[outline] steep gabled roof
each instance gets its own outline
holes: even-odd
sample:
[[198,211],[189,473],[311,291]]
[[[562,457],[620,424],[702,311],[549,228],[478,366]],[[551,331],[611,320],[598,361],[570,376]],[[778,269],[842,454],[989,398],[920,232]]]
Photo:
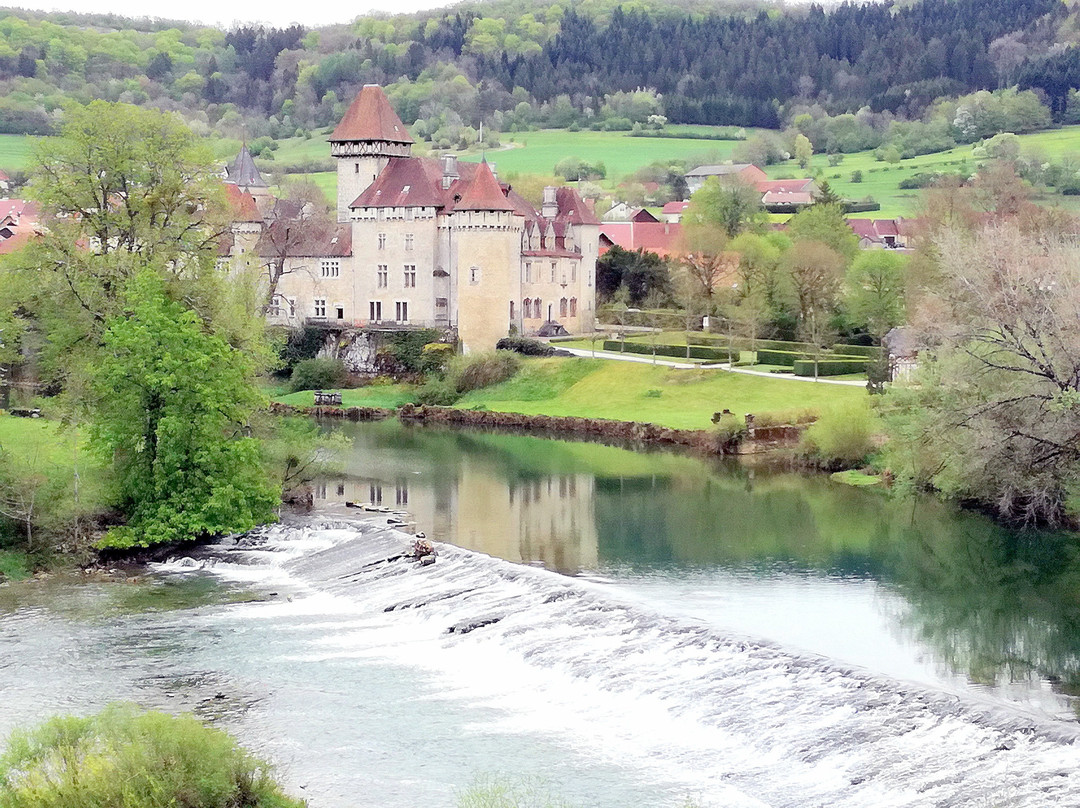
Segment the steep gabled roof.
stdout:
[[461,194],[460,200],[455,201],[454,207],[456,210],[513,211],[514,207],[504,194],[486,161],[482,161],[474,172],[472,180]]
[[258,208],[255,198],[242,190],[237,185],[230,183],[224,183],[226,200],[232,210],[232,221],[248,223],[260,222],[264,219]]
[[329,138],[330,142],[353,141],[383,141],[412,144],[414,140],[408,133],[404,125],[393,109],[382,88],[378,85],[369,84],[364,86],[353,101],[345,115]]
[[235,159],[227,167],[227,182],[242,187],[258,187],[263,188],[268,187],[254,163],[252,156],[245,144]]
[[788,193],[812,193],[817,182],[812,178],[802,178],[800,179],[766,180],[759,181],[755,183],[755,187],[764,194],[769,192]]

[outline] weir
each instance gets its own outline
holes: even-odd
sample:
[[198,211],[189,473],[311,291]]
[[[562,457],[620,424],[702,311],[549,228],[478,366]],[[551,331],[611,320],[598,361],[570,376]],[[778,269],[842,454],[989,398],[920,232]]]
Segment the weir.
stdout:
[[[348,634],[335,636],[335,646],[350,653],[370,653],[370,636],[379,624],[397,644],[381,651],[429,669],[449,692],[498,704],[509,719],[531,728],[557,726],[566,744],[606,760],[656,771],[708,797],[707,805],[824,806],[1080,805],[1080,752],[1075,725],[1043,721],[1022,712],[879,676],[748,637],[731,636],[629,605],[585,582],[446,545],[440,545],[438,563],[425,568],[402,558],[412,539],[374,519],[361,524],[271,528],[261,533],[261,549],[227,551],[233,558],[255,552],[261,563],[278,558],[290,576],[345,603],[354,621]],[[227,574],[228,563],[214,568]]]

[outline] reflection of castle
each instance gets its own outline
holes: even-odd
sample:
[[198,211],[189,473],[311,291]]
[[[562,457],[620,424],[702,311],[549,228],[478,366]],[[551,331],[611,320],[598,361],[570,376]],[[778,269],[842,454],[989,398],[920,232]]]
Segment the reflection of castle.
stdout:
[[457,477],[434,479],[401,476],[387,479],[357,478],[317,483],[314,487],[316,505],[350,501],[375,504],[394,510],[409,511],[418,529],[430,537],[515,562],[542,562],[547,568],[571,574],[583,569],[596,569],[598,562],[598,542],[595,521],[595,487],[593,475],[557,475],[508,481],[492,476],[480,465],[467,460],[457,467]]

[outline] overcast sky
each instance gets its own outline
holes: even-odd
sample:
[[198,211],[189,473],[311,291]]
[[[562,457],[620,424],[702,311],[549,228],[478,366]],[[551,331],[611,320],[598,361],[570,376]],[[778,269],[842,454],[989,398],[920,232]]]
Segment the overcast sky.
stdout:
[[91,13],[115,13],[131,17],[158,16],[170,19],[181,19],[228,27],[237,22],[261,22],[281,26],[296,22],[309,26],[348,22],[357,17],[372,11],[407,12],[450,5],[454,0],[358,0],[354,2],[342,2],[338,0],[305,0],[285,3],[279,0],[233,0],[226,2],[211,0],[187,0],[181,3],[149,4],[142,0],[25,0],[21,2],[7,2],[2,5],[41,10],[55,10]]

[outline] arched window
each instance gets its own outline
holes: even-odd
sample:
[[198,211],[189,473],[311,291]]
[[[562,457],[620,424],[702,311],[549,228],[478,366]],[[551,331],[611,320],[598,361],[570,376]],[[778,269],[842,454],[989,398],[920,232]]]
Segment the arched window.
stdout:
[[559,306],[559,317],[566,317],[568,309],[568,300],[565,298],[561,298]]
[[526,298],[523,302],[523,315],[524,319],[532,319],[532,305],[530,299]]
[[577,302],[576,298],[571,298],[569,302],[569,317],[577,317]]
[[537,318],[542,318],[543,316],[542,302],[540,298],[536,298],[534,301],[534,316]]
[[509,317],[512,323],[515,318],[515,305],[513,301],[509,301]]

